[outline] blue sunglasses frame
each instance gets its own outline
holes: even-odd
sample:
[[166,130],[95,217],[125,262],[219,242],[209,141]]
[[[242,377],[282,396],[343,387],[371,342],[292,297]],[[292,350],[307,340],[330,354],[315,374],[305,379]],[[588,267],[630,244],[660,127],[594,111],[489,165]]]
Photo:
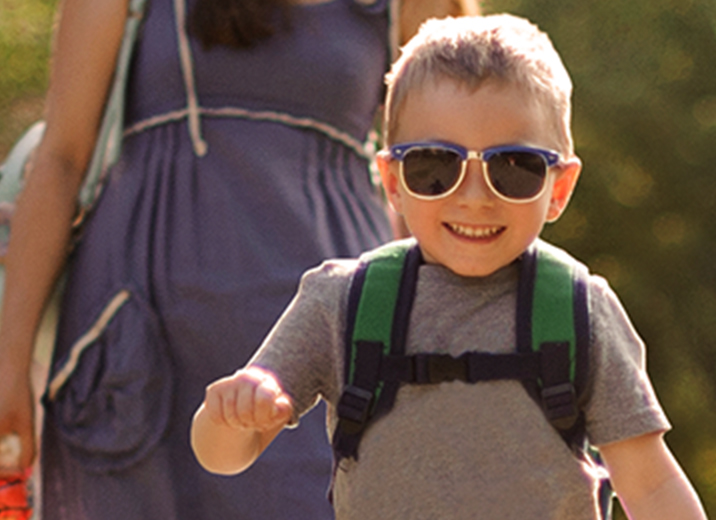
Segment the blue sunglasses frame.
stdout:
[[[503,145],[487,148],[480,151],[470,150],[463,146],[452,143],[428,141],[420,141],[396,144],[381,152],[389,154],[390,158],[399,162],[400,181],[404,188],[411,196],[423,200],[438,200],[449,196],[457,190],[466,177],[468,161],[472,159],[480,160],[485,181],[492,193],[504,201],[521,204],[532,202],[542,196],[547,186],[546,180],[548,169],[562,163],[562,155],[553,150],[523,145]],[[453,185],[443,193],[431,195],[417,193],[410,189],[405,179],[403,164],[406,156],[410,151],[426,149],[445,150],[453,152],[461,158],[461,169],[458,177]],[[525,198],[513,198],[499,192],[493,183],[489,171],[489,160],[495,156],[509,153],[529,153],[534,154],[542,158],[545,164],[545,174],[540,190],[535,195]]]

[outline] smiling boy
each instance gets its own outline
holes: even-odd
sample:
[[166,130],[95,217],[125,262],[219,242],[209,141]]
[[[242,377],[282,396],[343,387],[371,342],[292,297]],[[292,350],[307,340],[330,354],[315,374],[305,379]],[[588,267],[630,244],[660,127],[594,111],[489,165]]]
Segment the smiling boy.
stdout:
[[522,87],[502,84],[498,80],[489,79],[476,90],[446,79],[434,79],[407,94],[399,111],[397,128],[387,137],[399,143],[458,143],[470,150],[482,151],[498,145],[519,143],[548,151],[565,150],[563,157],[548,176],[539,197],[528,202],[520,201],[516,203],[503,200],[491,192],[482,173],[483,163],[478,160],[468,162],[467,173],[459,188],[451,195],[432,202],[417,198],[406,191],[399,181],[399,162],[391,161],[388,153],[379,154],[379,162],[384,186],[394,209],[406,219],[411,232],[418,241],[426,261],[447,266],[455,273],[465,276],[486,276],[509,264],[524,252],[540,233],[545,222],[556,220],[566,206],[581,168],[580,160],[571,153],[566,143],[561,143],[543,104]]
[[[381,178],[392,207],[403,216],[422,253],[406,346],[408,354],[440,352],[455,357],[474,351],[495,354],[514,352],[516,295],[522,254],[536,241],[545,223],[556,220],[565,210],[582,167],[574,152],[569,128],[571,81],[547,37],[524,19],[503,15],[428,22],[406,47],[388,77],[385,134],[387,148],[377,155]],[[393,409],[365,430],[358,457],[340,460],[334,480],[334,503],[338,520],[371,518],[446,519],[504,518],[577,520],[598,518],[596,472],[568,448],[518,380],[470,383],[460,381],[400,386]],[[304,276],[298,294],[248,366],[210,385],[192,426],[192,445],[200,463],[214,473],[233,474],[247,469],[286,425],[295,423],[320,397],[328,402],[330,432],[336,430],[336,409],[343,387],[344,343],[348,291],[357,261],[329,261]],[[669,426],[646,375],[643,346],[613,292],[601,278],[589,278],[591,340],[589,391],[580,404],[588,440],[599,447],[618,495],[632,519],[702,519],[706,517],[694,491],[662,439]]]

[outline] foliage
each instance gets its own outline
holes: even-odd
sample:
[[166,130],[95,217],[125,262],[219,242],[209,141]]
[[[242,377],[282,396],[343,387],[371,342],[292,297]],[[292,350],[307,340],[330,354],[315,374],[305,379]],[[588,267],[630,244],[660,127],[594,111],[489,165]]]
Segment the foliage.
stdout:
[[28,124],[40,117],[42,113],[42,99],[47,86],[50,31],[57,0],[0,0],[0,158],[5,156],[12,143]]
[[[545,237],[563,246],[608,278],[619,294],[648,347],[650,372],[656,389],[675,428],[667,438],[712,515],[716,515],[716,406],[716,378],[716,225],[716,43],[716,2],[709,0],[611,0],[572,2],[557,0],[487,0],[484,12],[506,11],[526,16],[550,34],[575,83],[574,130],[577,152],[586,164],[575,196],[563,219],[545,231]],[[41,115],[41,97],[46,87],[50,28],[56,0],[0,0],[0,158],[26,125]]]

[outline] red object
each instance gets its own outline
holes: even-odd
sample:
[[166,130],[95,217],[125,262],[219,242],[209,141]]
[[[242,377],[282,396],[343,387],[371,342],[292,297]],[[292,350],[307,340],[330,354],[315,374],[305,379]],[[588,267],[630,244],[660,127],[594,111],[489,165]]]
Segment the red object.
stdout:
[[0,478],[0,520],[28,520],[32,517],[33,509],[33,500],[31,483],[30,479],[31,475],[31,468],[19,474],[4,478]]

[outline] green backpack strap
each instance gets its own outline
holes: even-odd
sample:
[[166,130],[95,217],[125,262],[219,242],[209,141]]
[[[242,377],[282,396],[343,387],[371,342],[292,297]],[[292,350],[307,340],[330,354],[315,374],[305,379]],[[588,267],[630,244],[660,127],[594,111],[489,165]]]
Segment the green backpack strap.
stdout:
[[586,267],[561,250],[541,241],[536,241],[523,255],[519,288],[516,320],[517,336],[517,348],[519,352],[540,352],[542,359],[541,376],[536,380],[524,382],[527,390],[543,409],[547,418],[571,446],[582,446],[584,430],[583,417],[579,409],[578,401],[586,386],[589,369],[589,346],[588,272]]

